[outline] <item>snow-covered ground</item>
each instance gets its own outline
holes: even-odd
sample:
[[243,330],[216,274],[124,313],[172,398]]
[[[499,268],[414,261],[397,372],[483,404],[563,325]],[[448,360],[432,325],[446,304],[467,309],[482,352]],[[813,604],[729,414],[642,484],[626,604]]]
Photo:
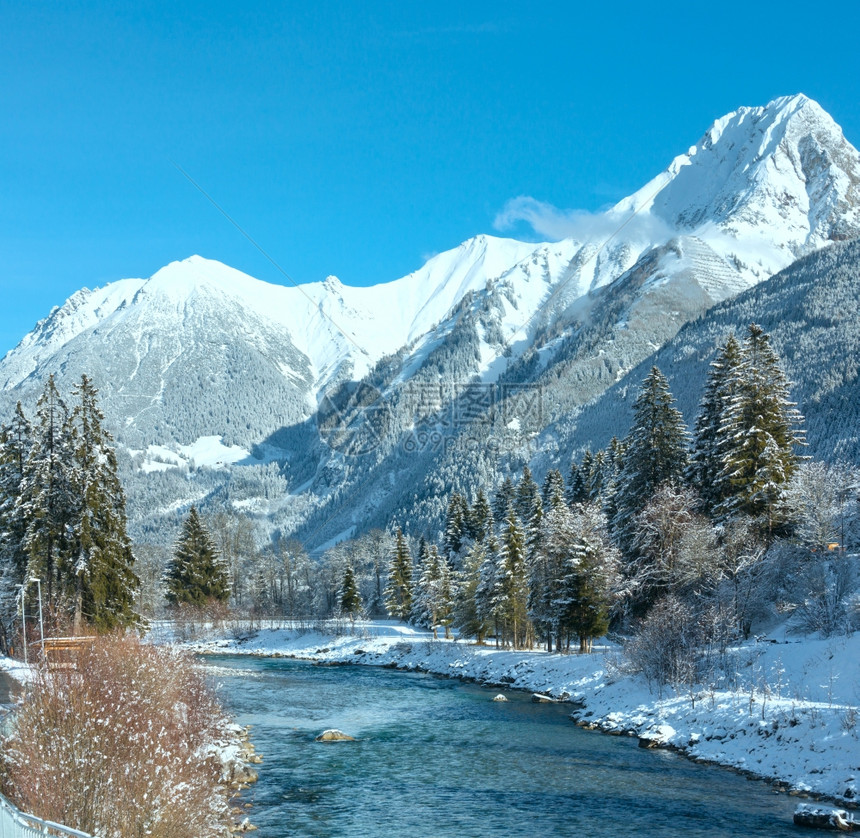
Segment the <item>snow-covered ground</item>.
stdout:
[[847,804],[856,803],[860,773],[860,635],[825,640],[779,636],[753,641],[730,651],[731,671],[715,684],[679,691],[665,687],[661,690],[625,670],[620,648],[607,643],[588,655],[504,651],[460,641],[436,640],[427,632],[391,621],[359,622],[347,633],[291,628],[257,628],[244,632],[236,628],[186,645],[199,652],[293,657],[323,661],[395,666],[468,679],[505,688],[538,692],[573,702],[570,710],[577,722],[609,732],[635,734],[678,749],[692,757],[729,766],[780,782],[790,789],[830,797]]

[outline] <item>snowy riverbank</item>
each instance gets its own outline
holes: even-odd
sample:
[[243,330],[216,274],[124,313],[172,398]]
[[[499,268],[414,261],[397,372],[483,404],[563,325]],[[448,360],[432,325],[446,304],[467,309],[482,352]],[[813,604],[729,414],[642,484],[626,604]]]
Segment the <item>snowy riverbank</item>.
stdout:
[[624,673],[619,648],[607,644],[588,655],[549,655],[544,652],[510,652],[459,641],[434,640],[431,634],[395,622],[357,623],[352,633],[335,636],[317,631],[267,628],[217,635],[183,644],[200,653],[297,657],[322,662],[393,666],[458,677],[506,688],[537,692],[573,702],[572,713],[579,723],[605,731],[638,735],[680,750],[694,758],[718,763],[768,778],[792,790],[834,798],[846,804],[858,803],[860,771],[860,636],[825,640],[778,637],[745,644],[731,651],[732,668],[716,684],[678,691],[650,686],[639,676]]

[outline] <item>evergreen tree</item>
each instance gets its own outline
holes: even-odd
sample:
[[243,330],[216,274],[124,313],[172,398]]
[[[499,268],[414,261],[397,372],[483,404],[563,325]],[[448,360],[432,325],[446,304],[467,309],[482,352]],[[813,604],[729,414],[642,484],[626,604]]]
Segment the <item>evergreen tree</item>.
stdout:
[[388,582],[385,593],[387,610],[390,616],[406,621],[410,616],[412,604],[412,560],[406,540],[401,528],[397,528],[394,547],[389,567]]
[[458,575],[458,580],[454,586],[455,596],[452,622],[460,631],[461,635],[475,637],[478,644],[482,645],[491,628],[491,622],[487,618],[479,604],[479,595],[478,590],[481,579],[480,570],[485,560],[491,551],[486,542],[480,541],[474,543],[466,555],[462,571]]
[[612,524],[613,536],[625,554],[631,553],[635,527],[634,517],[644,506],[651,494],[664,482],[680,479],[686,466],[687,456],[687,432],[680,412],[673,407],[674,400],[669,390],[667,380],[655,365],[645,379],[634,406],[633,424],[624,442],[625,453],[614,498],[615,512]]
[[704,511],[713,516],[718,505],[731,494],[728,481],[723,478],[723,464],[728,440],[724,432],[726,415],[739,379],[739,369],[741,362],[741,348],[734,334],[730,334],[711,366],[695,427],[690,459],[685,478],[699,493]]
[[503,624],[505,616],[505,606],[506,602],[503,587],[504,576],[500,567],[498,544],[493,539],[487,546],[486,550],[481,551],[476,558],[480,558],[475,589],[475,598],[476,618],[479,623],[492,625],[496,646],[500,645]]
[[453,593],[450,568],[446,560],[440,556],[436,547],[432,545],[428,551],[427,560],[423,563],[421,573],[415,584],[412,613],[414,621],[431,629],[435,638],[437,634],[437,625],[444,625],[447,638],[450,634],[450,627],[453,616]]
[[97,403],[97,391],[85,374],[74,391],[79,401],[72,414],[72,434],[74,462],[73,483],[78,502],[70,522],[70,541],[74,558],[73,579],[66,580],[67,587],[74,590],[74,622],[76,631],[81,631],[83,618],[100,629],[133,624],[140,620],[133,607],[139,581],[133,571],[134,559],[126,529],[125,497],[117,473],[117,463],[111,436],[102,426],[104,417]]
[[469,534],[473,542],[483,542],[493,530],[493,513],[485,493],[483,489],[478,489],[475,500],[469,512]]
[[20,588],[26,578],[27,556],[24,546],[27,522],[18,512],[20,504],[25,465],[28,459],[32,442],[32,430],[19,401],[12,422],[0,431],[0,651],[8,653],[13,623],[17,616],[17,599]]
[[446,517],[446,524],[444,540],[444,548],[447,556],[452,559],[458,558],[463,547],[464,539],[468,537],[469,513],[468,506],[464,498],[459,493],[453,493],[449,501]]
[[47,613],[54,615],[67,611],[69,600],[68,580],[74,579],[74,564],[76,560],[70,538],[79,502],[75,492],[73,469],[73,444],[69,412],[56,387],[52,374],[37,402],[32,445],[24,469],[16,513],[26,524],[24,547],[28,555],[27,577],[42,579]]
[[556,506],[560,503],[564,503],[566,491],[564,480],[561,473],[558,469],[550,469],[546,474],[542,488],[542,502],[545,509]]
[[525,648],[529,643],[532,628],[527,617],[528,585],[525,536],[515,513],[511,510],[502,531],[498,559],[498,576],[497,599],[496,606],[501,617],[505,637],[509,639],[514,648]]
[[341,587],[340,598],[340,613],[348,616],[353,619],[361,614],[363,606],[361,596],[359,592],[352,563],[348,563],[345,569]]
[[606,476],[606,455],[604,451],[600,450],[595,453],[589,468],[585,483],[586,501],[595,501],[600,499],[603,493]]
[[566,505],[552,507],[543,520],[541,535],[530,558],[529,569],[529,616],[539,636],[545,640],[547,652],[552,652],[554,640],[558,651],[562,650],[562,615],[558,606],[560,595],[559,587],[563,576],[563,569],[573,549],[573,540],[571,526],[572,514]]
[[493,514],[496,522],[501,522],[505,520],[509,510],[514,504],[516,496],[516,489],[510,476],[506,476],[504,480],[494,496],[493,505]]
[[[520,521],[527,522],[531,519],[535,509],[536,503],[540,502],[540,490],[537,484],[533,479],[531,472],[527,464],[523,469],[522,478],[516,489],[516,495],[514,503],[514,508]],[[506,520],[508,516],[506,510],[504,515],[499,520]]]
[[794,448],[804,442],[801,416],[789,396],[789,386],[768,336],[758,325],[752,323],[745,340],[740,364],[736,367],[731,396],[726,404],[719,436],[723,455],[723,465],[719,480],[721,485],[726,487],[726,495],[716,507],[717,515],[723,519],[746,515],[760,522],[761,529],[769,534],[787,519],[784,497],[787,485],[798,466],[799,459]]
[[561,612],[560,621],[564,629],[577,635],[579,639],[579,649],[581,653],[590,652],[593,638],[604,635],[609,627],[609,611],[618,582],[618,551],[609,541],[605,516],[597,503],[582,505],[574,514],[571,528],[573,535],[573,549],[569,555],[559,587],[560,591],[558,605]]
[[185,604],[200,607],[213,600],[223,602],[229,598],[229,582],[228,573],[215,548],[213,541],[196,508],[192,506],[183,524],[182,532],[174,550],[174,554],[166,569],[166,598],[171,605]]
[[586,497],[585,484],[582,467],[573,460],[570,466],[566,488],[565,498],[569,506],[573,506],[577,503],[585,502]]
[[412,566],[411,576],[412,580],[412,594],[409,621],[417,625],[426,626],[426,604],[424,600],[422,585],[427,570],[431,562],[430,547],[425,537],[420,536],[417,556]]

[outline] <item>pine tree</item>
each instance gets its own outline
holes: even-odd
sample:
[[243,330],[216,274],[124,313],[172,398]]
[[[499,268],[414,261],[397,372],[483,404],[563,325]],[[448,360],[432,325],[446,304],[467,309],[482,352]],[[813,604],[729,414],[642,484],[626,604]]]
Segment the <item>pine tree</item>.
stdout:
[[356,581],[355,574],[352,564],[348,563],[346,566],[341,586],[340,599],[340,613],[348,616],[353,619],[361,614],[363,605]]
[[435,545],[431,545],[428,550],[427,557],[422,565],[421,572],[414,586],[412,613],[414,621],[420,625],[428,627],[433,631],[433,636],[437,637],[437,625],[443,625],[448,638],[453,614],[453,593],[450,568],[446,560],[440,556]]
[[570,467],[566,488],[565,498],[569,506],[573,506],[577,503],[581,503],[586,499],[585,484],[583,472],[579,464],[572,460]]
[[504,480],[494,496],[493,505],[493,514],[496,522],[501,522],[505,520],[507,516],[509,508],[513,506],[516,498],[516,489],[510,476],[506,476]]
[[140,622],[134,610],[134,601],[139,582],[133,570],[134,559],[126,529],[125,497],[117,473],[117,462],[110,434],[101,426],[104,418],[97,404],[97,391],[85,374],[74,392],[80,401],[71,415],[74,465],[73,484],[78,501],[70,522],[73,578],[66,580],[67,587],[74,592],[74,622],[76,631],[80,631],[84,617],[100,630]]
[[527,615],[528,591],[528,578],[525,536],[515,513],[511,510],[502,531],[498,559],[498,572],[497,607],[502,619],[503,627],[514,648],[524,648],[528,644],[531,630]]
[[585,488],[588,501],[595,501],[600,499],[603,493],[606,476],[606,453],[602,450],[598,450],[594,455],[585,483]]
[[412,566],[411,576],[412,580],[412,592],[409,622],[421,626],[428,625],[427,621],[426,606],[423,585],[431,561],[430,546],[425,537],[421,535],[419,542],[417,556]]
[[491,622],[480,606],[478,589],[481,579],[480,570],[485,560],[491,551],[486,542],[482,541],[474,543],[466,555],[463,568],[454,587],[455,592],[454,611],[451,622],[459,629],[462,636],[474,636],[478,645],[482,645],[491,628]]
[[645,379],[634,406],[633,424],[624,442],[625,453],[614,498],[615,512],[612,524],[613,536],[625,554],[631,553],[635,526],[634,517],[644,506],[650,496],[663,482],[681,479],[687,463],[687,432],[680,412],[673,407],[674,400],[669,390],[667,380],[655,365]]
[[388,582],[385,593],[387,610],[390,616],[406,621],[410,617],[412,602],[412,560],[406,540],[401,528],[397,528],[394,547],[389,566]]
[[564,503],[566,490],[563,478],[561,472],[557,469],[550,469],[546,474],[542,488],[542,502],[545,509],[556,506],[560,503]]
[[559,588],[563,575],[563,569],[573,549],[573,540],[571,526],[572,514],[566,505],[552,507],[542,521],[542,533],[529,560],[529,615],[539,636],[545,639],[547,652],[552,652],[554,640],[558,651],[562,650],[562,615],[558,606],[560,594]]
[[580,653],[590,652],[593,638],[604,635],[609,627],[609,611],[618,582],[618,552],[609,540],[605,517],[598,504],[592,503],[579,507],[573,517],[574,548],[568,559],[560,586],[559,606],[562,612],[561,621],[565,629],[578,635]]
[[485,550],[479,554],[480,562],[477,573],[477,582],[475,592],[475,604],[477,620],[482,624],[492,624],[496,647],[500,645],[505,614],[506,601],[503,588],[504,576],[500,566],[499,547],[493,538]]
[[27,577],[42,579],[47,612],[53,616],[68,610],[70,592],[66,583],[74,577],[75,556],[69,538],[80,502],[75,493],[73,469],[73,442],[69,412],[57,389],[52,374],[37,402],[32,445],[25,465],[16,513],[26,524],[24,547],[28,555]]
[[229,580],[227,570],[216,551],[213,541],[196,508],[192,506],[183,524],[182,532],[174,550],[174,554],[166,570],[167,601],[173,605],[188,605],[201,607],[212,601],[225,602],[229,597]]
[[459,493],[453,493],[449,501],[446,517],[446,524],[444,542],[444,548],[447,556],[452,559],[458,559],[464,544],[464,539],[468,537],[468,506],[464,498]]
[[[526,522],[529,521],[535,509],[536,503],[540,501],[540,490],[537,484],[533,479],[531,472],[527,464],[523,469],[522,478],[516,490],[516,495],[514,503],[514,508],[520,521]],[[504,515],[500,520],[505,520],[507,517],[507,510]]]
[[760,522],[761,529],[769,535],[788,518],[783,499],[787,485],[798,466],[799,458],[795,450],[796,446],[803,444],[802,418],[789,396],[789,386],[768,336],[758,325],[752,323],[744,342],[741,363],[737,366],[731,395],[724,409],[720,435],[723,466],[719,479],[721,486],[726,486],[726,495],[718,504],[716,511],[721,520],[746,515]]
[[468,520],[469,522],[469,534],[473,542],[483,542],[491,532],[493,528],[493,513],[485,493],[483,489],[478,489],[475,500],[469,512]]
[[704,511],[713,516],[717,507],[731,492],[727,481],[723,479],[723,464],[727,442],[724,432],[726,415],[739,379],[739,369],[741,362],[741,348],[734,334],[730,334],[711,366],[695,427],[689,464],[684,477],[697,491],[701,499]]
[[17,616],[17,599],[20,588],[26,578],[27,554],[24,548],[27,521],[18,513],[25,467],[32,444],[32,430],[19,401],[12,422],[0,431],[0,651],[8,653],[13,623]]

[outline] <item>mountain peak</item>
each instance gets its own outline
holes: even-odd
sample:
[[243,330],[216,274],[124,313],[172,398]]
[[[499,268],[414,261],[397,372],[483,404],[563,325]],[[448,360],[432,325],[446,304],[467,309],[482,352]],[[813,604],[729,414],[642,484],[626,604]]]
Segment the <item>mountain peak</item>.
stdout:
[[683,234],[716,229],[736,240],[742,231],[760,239],[766,227],[782,231],[778,247],[795,256],[833,240],[843,239],[860,227],[860,155],[843,137],[841,129],[818,103],[801,93],[775,99],[763,107],[742,107],[716,120],[688,153],[676,157],[667,169],[635,194],[617,204],[613,211],[620,214],[648,213]]

